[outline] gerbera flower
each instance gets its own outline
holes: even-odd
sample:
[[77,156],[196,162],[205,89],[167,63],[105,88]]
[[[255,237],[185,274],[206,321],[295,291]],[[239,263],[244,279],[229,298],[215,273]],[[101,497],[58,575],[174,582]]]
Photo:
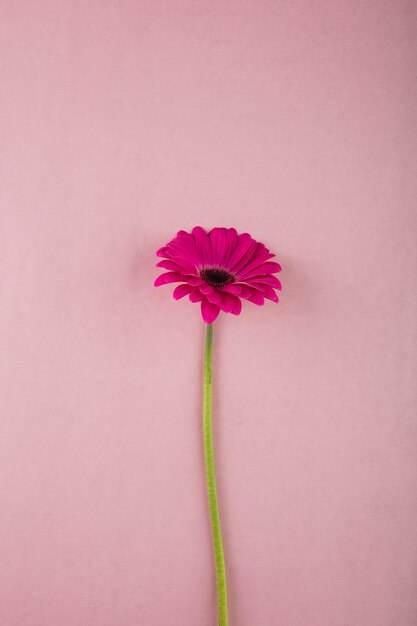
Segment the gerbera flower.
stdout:
[[157,256],[163,258],[156,266],[169,270],[155,279],[155,286],[171,283],[179,282],[173,293],[173,297],[177,300],[187,295],[191,302],[200,302],[203,320],[208,324],[212,323],[222,311],[236,315],[241,314],[242,298],[258,305],[263,305],[266,299],[278,302],[276,291],[281,289],[281,283],[274,274],[282,270],[278,263],[269,261],[275,256],[261,243],[256,241],[247,233],[238,234],[234,228],[214,228],[207,232],[198,225],[190,233],[180,230],[174,239],[156,252]]

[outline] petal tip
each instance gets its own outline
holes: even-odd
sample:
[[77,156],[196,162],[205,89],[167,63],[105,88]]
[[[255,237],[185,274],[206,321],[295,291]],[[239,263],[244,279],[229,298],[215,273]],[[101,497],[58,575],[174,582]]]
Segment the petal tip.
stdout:
[[203,320],[206,324],[210,324],[216,320],[220,312],[220,310],[218,306],[209,302],[206,298],[201,301],[201,312]]

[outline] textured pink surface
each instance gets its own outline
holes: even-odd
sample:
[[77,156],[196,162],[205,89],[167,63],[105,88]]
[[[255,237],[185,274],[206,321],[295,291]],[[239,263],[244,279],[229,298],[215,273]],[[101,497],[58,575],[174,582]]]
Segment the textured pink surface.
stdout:
[[269,303],[262,309],[246,304],[242,317],[223,316],[215,331],[215,418],[219,484],[229,576],[231,626],[414,626],[417,622],[416,573],[416,315],[415,122],[415,3],[403,0],[176,2],[122,0],[3,0],[1,4],[1,255],[0,624],[8,626],[215,626],[213,566],[204,486],[199,405],[203,327],[198,308],[154,287],[154,251],[180,227],[226,225],[248,231],[278,253],[285,287],[279,307]]

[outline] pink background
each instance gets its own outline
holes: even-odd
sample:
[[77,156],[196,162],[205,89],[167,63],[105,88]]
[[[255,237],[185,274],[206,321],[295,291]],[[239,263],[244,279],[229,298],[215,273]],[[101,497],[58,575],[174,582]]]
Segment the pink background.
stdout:
[[215,626],[213,567],[203,473],[200,416],[200,384],[203,326],[197,305],[171,300],[172,287],[154,289],[154,251],[183,227],[234,225],[275,249],[284,267],[282,302],[262,308],[247,304],[241,317],[222,316],[215,328],[215,432],[221,505],[229,579],[231,626],[412,626],[417,623],[416,430],[416,194],[416,4],[410,0],[318,1],[3,0],[1,4],[1,256],[0,624],[8,626]]

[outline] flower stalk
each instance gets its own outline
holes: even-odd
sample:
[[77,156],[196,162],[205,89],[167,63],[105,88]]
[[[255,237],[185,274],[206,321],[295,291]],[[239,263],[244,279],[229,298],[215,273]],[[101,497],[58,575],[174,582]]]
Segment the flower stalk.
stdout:
[[228,616],[226,574],[221,528],[217,495],[213,441],[212,416],[212,357],[213,335],[213,324],[206,324],[203,378],[203,432],[207,490],[215,560],[218,611],[218,626],[228,626]]

